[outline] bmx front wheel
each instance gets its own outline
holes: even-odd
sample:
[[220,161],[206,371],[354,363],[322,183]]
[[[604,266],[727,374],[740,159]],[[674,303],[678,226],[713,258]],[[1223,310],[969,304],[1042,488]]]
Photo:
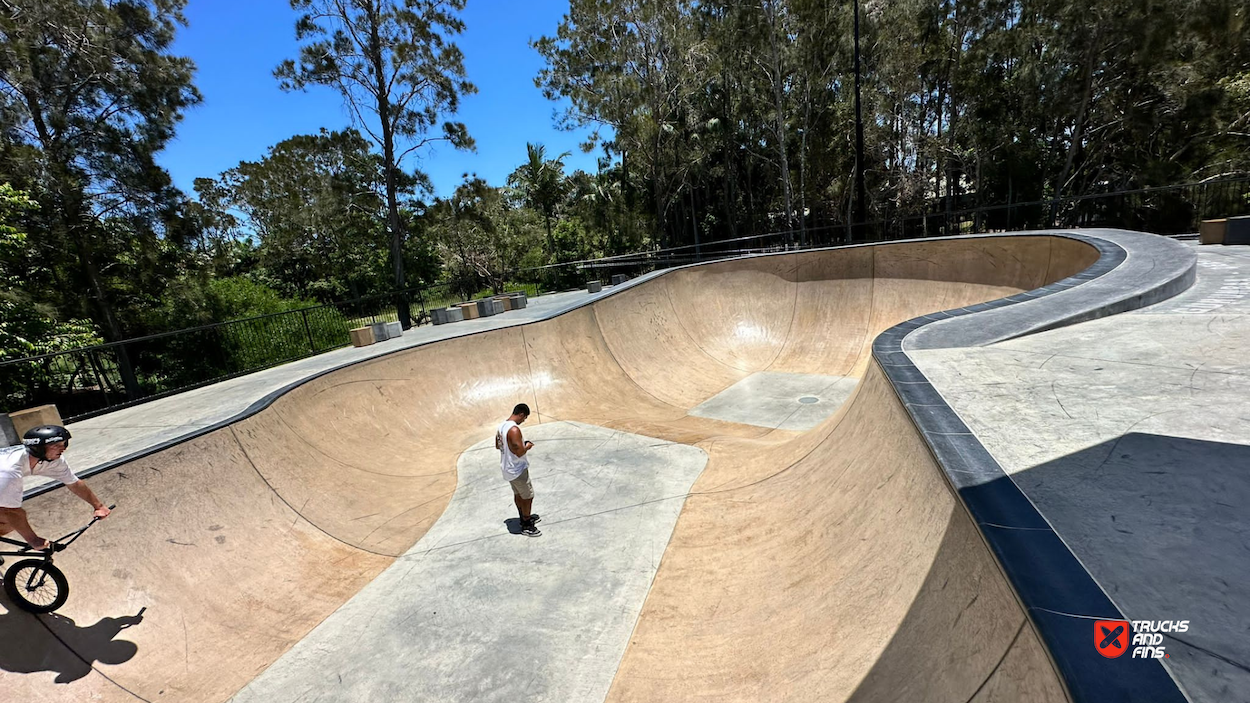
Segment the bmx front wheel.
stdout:
[[4,589],[9,598],[22,609],[39,614],[55,611],[65,603],[69,594],[69,584],[62,571],[50,562],[42,559],[25,559],[14,564],[4,576]]

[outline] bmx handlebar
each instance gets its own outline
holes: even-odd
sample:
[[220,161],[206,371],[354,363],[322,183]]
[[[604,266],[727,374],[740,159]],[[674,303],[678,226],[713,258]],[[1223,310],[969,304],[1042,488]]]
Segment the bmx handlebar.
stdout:
[[[49,550],[43,550],[49,552],[57,552],[62,551],[66,548],[92,526],[102,518],[98,516],[93,516],[92,520],[86,525],[59,538],[51,541],[51,546]],[[109,511],[115,510],[116,504],[108,506]]]
[[[22,548],[17,551],[4,551],[0,553],[11,555],[17,555],[33,553],[41,553],[47,555],[63,550],[85,532],[89,528],[102,518],[94,516],[88,524],[57,539],[49,541],[50,546],[46,549],[36,549],[22,542],[6,538],[0,536],[0,542]],[[115,510],[116,505],[108,505],[109,511]]]

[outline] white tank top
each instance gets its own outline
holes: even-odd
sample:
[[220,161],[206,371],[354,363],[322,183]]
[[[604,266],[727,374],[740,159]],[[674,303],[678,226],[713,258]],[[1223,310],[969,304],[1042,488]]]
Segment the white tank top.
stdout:
[[501,424],[497,432],[497,439],[501,448],[501,469],[505,480],[511,481],[517,479],[528,467],[528,459],[524,457],[519,457],[513,453],[507,442],[507,435],[511,428],[516,427],[517,423],[511,420],[507,420]]

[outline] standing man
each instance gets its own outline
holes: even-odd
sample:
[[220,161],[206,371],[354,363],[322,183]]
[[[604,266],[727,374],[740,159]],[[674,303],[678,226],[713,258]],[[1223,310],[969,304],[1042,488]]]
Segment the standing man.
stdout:
[[522,403],[515,406],[511,416],[499,426],[496,437],[496,447],[501,451],[501,467],[504,478],[512,487],[521,525],[521,533],[527,536],[536,537],[542,535],[535,525],[541,517],[530,512],[533,499],[533,489],[528,470],[529,464],[527,454],[534,444],[523,439],[519,425],[525,422],[531,411],[526,404]]
[[34,427],[25,433],[22,446],[0,449],[0,536],[15,530],[34,549],[46,549],[51,546],[49,541],[37,535],[29,523],[26,512],[21,506],[23,498],[23,477],[29,475],[47,476],[58,479],[74,494],[92,506],[96,517],[105,518],[111,512],[86,484],[76,477],[62,456],[68,445],[71,435],[66,428],[54,424]]

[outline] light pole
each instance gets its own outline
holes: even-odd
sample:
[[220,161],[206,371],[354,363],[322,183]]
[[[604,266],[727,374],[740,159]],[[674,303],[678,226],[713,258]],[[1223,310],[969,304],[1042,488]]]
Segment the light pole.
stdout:
[[[854,218],[857,224],[862,225],[865,221],[864,148],[861,96],[861,80],[859,34],[859,0],[854,0],[854,23],[853,27],[854,41],[855,112],[856,150],[855,178],[856,182],[856,206],[854,210]],[[856,238],[854,225],[851,232],[852,239]]]

